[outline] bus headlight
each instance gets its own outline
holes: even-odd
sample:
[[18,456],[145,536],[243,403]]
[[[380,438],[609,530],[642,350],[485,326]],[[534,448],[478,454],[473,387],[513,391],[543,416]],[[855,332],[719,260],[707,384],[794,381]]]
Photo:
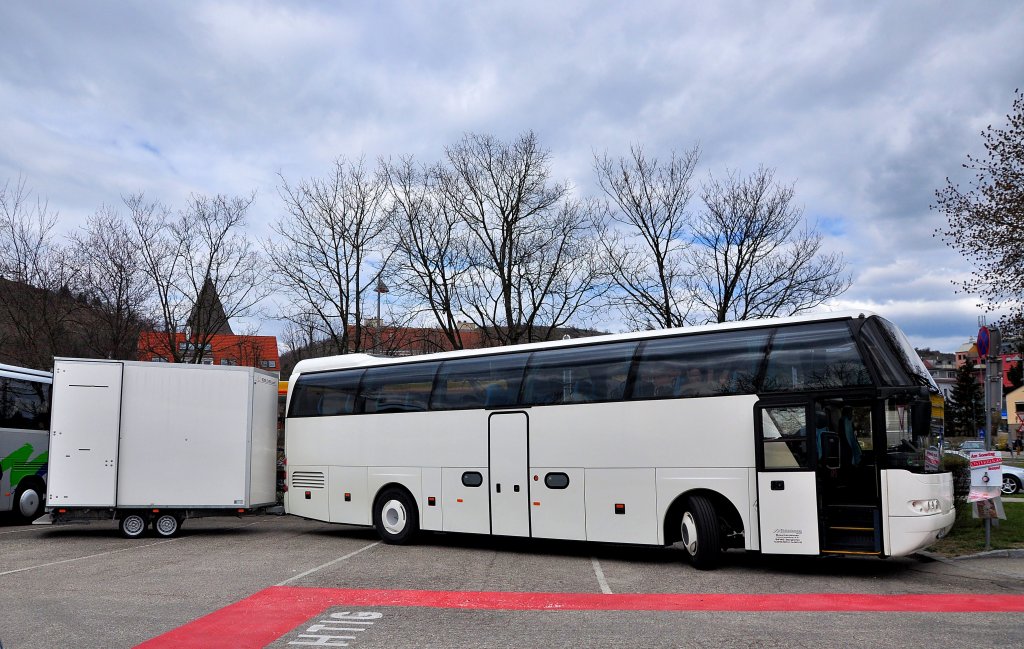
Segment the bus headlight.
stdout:
[[915,500],[909,501],[909,507],[914,513],[921,514],[933,514],[941,512],[940,501],[937,499],[928,499],[926,500]]

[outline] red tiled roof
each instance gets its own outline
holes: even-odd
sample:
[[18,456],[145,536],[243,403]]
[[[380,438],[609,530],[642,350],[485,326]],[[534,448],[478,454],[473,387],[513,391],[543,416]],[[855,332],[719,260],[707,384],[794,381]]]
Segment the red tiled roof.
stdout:
[[[207,358],[212,357],[214,364],[233,364],[258,367],[277,371],[280,366],[276,337],[218,334],[211,337],[209,342],[210,348],[203,356]],[[168,348],[168,336],[164,332],[141,332],[139,337],[138,360],[150,361],[159,358],[173,363],[173,355]],[[177,333],[175,337],[175,345],[179,346],[188,342],[184,333]]]

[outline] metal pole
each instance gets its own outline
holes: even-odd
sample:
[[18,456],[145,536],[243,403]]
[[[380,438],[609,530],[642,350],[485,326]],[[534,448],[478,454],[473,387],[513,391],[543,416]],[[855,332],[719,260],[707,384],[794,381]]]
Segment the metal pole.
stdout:
[[[992,446],[992,438],[991,434],[992,422],[992,418],[990,409],[991,399],[991,382],[989,378],[991,375],[991,350],[990,354],[986,357],[984,365],[984,404],[983,413],[985,416],[985,450],[991,450]],[[985,551],[991,551],[991,519],[986,517],[984,521],[985,537]]]

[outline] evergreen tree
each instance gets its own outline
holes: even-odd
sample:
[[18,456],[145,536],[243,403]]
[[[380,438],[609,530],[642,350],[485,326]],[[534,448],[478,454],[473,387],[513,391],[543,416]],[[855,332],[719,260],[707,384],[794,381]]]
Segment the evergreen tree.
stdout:
[[984,428],[985,416],[984,400],[982,387],[976,380],[970,363],[966,363],[957,369],[956,382],[950,395],[950,400],[946,405],[948,436],[975,436],[979,428]]

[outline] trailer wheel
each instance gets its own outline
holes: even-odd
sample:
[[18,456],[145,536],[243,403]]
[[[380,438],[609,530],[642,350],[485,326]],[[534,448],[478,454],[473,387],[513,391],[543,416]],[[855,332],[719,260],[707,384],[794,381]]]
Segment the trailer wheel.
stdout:
[[147,525],[147,521],[141,514],[127,514],[121,518],[119,525],[121,533],[125,538],[133,539],[141,537],[145,532]]
[[711,502],[707,498],[696,495],[690,497],[683,512],[680,527],[682,544],[690,557],[692,565],[697,569],[705,570],[715,568],[720,560],[721,547],[717,515]]
[[374,503],[374,525],[382,540],[389,544],[405,544],[412,540],[418,530],[418,511],[415,503],[405,490],[393,488],[383,491]]
[[153,528],[156,534],[161,537],[168,538],[176,536],[180,529],[180,521],[175,515],[169,514],[163,514],[154,520],[153,524]]

